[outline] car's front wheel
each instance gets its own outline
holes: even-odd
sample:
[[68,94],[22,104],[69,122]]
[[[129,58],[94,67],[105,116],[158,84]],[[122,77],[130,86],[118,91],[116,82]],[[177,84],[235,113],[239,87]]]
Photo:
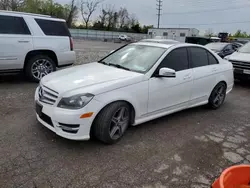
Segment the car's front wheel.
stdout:
[[25,73],[28,78],[32,81],[37,82],[39,82],[42,78],[43,77],[50,73],[55,71],[56,69],[56,65],[54,61],[52,59],[45,55],[38,55],[29,59],[25,67]]
[[221,82],[217,84],[213,90],[209,98],[209,106],[213,108],[214,109],[216,109],[220,107],[223,103],[225,99],[226,95],[226,90],[227,88],[225,83]]
[[130,107],[127,103],[123,102],[116,102],[109,105],[102,110],[98,115],[93,125],[94,131],[94,136],[101,141],[108,144],[113,144],[119,141],[124,134],[128,127],[130,122],[131,115],[130,111]]

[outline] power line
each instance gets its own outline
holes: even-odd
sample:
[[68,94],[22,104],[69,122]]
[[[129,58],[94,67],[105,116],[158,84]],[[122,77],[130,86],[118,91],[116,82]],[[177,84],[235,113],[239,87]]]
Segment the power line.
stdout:
[[207,12],[213,12],[222,11],[233,10],[237,9],[250,8],[248,7],[245,5],[246,6],[238,7],[233,7],[225,9],[226,8],[220,9],[204,10],[199,11],[195,11],[181,12],[176,12],[162,13],[164,15],[168,15],[173,14],[171,15],[177,14],[181,15],[182,14],[193,14]]
[[157,13],[158,19],[158,29],[160,25],[160,21],[162,6],[162,0],[156,0],[157,4],[156,3],[157,8],[155,9],[159,12]]
[[167,24],[170,25],[180,25],[178,26],[185,25],[217,25],[226,24],[224,25],[229,24],[237,24],[246,23],[250,23],[250,19],[249,21],[243,21],[229,22],[224,22],[210,23],[201,23],[193,24],[185,23],[181,24],[183,23],[179,24],[180,23],[176,24]]

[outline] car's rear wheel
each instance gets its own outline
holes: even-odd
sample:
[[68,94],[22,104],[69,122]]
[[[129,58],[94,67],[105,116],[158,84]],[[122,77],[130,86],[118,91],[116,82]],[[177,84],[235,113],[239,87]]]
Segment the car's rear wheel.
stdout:
[[223,103],[225,99],[226,95],[226,88],[227,88],[225,83],[221,82],[217,84],[213,90],[209,98],[209,106],[214,109],[216,109],[220,107]]
[[111,104],[106,107],[100,112],[95,120],[93,125],[94,131],[94,136],[101,141],[107,144],[113,144],[119,141],[122,137],[127,129],[129,125],[131,116],[130,109],[129,105],[127,103],[123,102],[116,102]]
[[42,78],[43,77],[50,73],[55,71],[56,69],[56,65],[54,61],[52,59],[45,55],[38,55],[29,59],[25,67],[25,73],[28,78],[32,81],[37,82],[39,82]]

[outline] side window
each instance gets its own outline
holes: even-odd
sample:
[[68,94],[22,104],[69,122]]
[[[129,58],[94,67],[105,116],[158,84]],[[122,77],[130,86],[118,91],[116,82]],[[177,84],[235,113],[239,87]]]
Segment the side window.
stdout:
[[163,32],[163,36],[168,36],[168,32]]
[[9,16],[5,16],[1,15],[0,18],[0,34],[14,34],[29,35],[31,34],[23,18],[21,17]]
[[185,37],[185,33],[180,33],[180,37]]
[[187,49],[185,48],[177,48],[179,49],[175,49],[169,53],[161,63],[158,68],[158,70],[163,67],[170,68],[176,71],[179,71],[184,70],[189,68],[188,57],[187,53]]
[[208,60],[210,65],[217,64],[218,64],[218,60],[208,51],[207,50]]
[[41,19],[35,19],[35,20],[40,27],[44,33],[45,35],[54,36],[71,36],[69,31],[65,22],[49,20]]
[[229,51],[233,50],[233,48],[231,44],[228,45],[223,49]]
[[191,62],[192,68],[200,67],[205,66],[207,66],[209,64],[208,60],[207,51],[205,49],[198,47],[190,47],[189,50],[191,57]]

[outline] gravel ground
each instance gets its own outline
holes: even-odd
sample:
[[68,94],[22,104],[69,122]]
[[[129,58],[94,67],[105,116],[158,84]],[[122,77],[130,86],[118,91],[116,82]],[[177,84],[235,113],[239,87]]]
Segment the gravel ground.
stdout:
[[[129,129],[123,139],[116,145],[108,146],[94,140],[83,142],[70,141],[59,137],[38,123],[35,118],[33,97],[36,84],[27,82],[21,75],[0,76],[0,129],[0,187],[46,188],[51,187],[62,188],[89,187],[118,188],[128,187],[161,188],[188,188],[208,188],[224,169],[235,164],[249,164],[250,158],[250,84],[236,83],[234,90],[228,95],[224,105],[219,110],[211,110],[205,107],[200,107],[187,110],[146,123]],[[76,41],[75,47],[78,57],[78,64],[96,60],[113,49],[117,48],[122,44],[84,41]]]
[[75,40],[74,42],[74,46],[76,53],[77,56],[76,65],[80,64],[87,63],[100,60],[101,58],[106,56],[109,52],[118,48],[125,44],[123,43],[117,43],[107,42],[93,41],[89,41]]

